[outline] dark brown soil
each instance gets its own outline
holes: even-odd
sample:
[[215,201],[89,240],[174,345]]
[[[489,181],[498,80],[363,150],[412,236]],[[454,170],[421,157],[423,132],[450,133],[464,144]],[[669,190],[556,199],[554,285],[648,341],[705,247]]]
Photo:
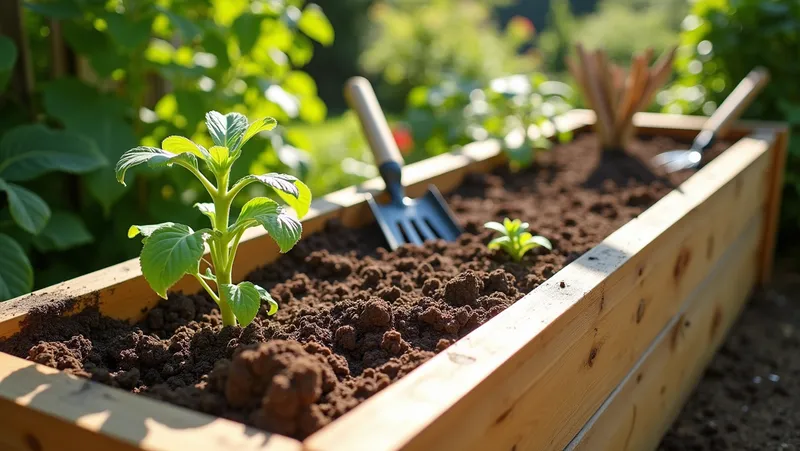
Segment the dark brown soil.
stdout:
[[[388,253],[377,225],[354,231],[331,223],[326,231],[307,238],[279,261],[253,272],[248,279],[267,288],[281,305],[278,314],[268,319],[263,312],[248,328],[222,328],[216,305],[204,295],[173,294],[134,327],[102,316],[93,308],[65,320],[50,311],[31,315],[24,332],[0,345],[1,350],[110,385],[302,439],[381,390],[457,340],[489,320],[655,202],[691,174],[687,172],[664,177],[650,173],[641,162],[616,158],[599,165],[599,153],[594,136],[585,134],[542,155],[534,167],[511,175],[505,168],[489,175],[472,175],[447,199],[467,232],[454,243],[433,240],[422,247],[407,246]],[[483,222],[517,217],[530,223],[532,232],[549,237],[555,249],[534,249],[519,263],[510,262],[504,254],[486,249],[493,234],[482,227]],[[633,142],[629,154],[644,161],[662,151],[687,146],[666,138]]]
[[776,275],[774,283],[754,295],[720,351],[715,357],[689,401],[658,448],[663,451],[739,450],[744,451],[769,450],[800,450],[800,341],[800,273],[796,268],[790,271],[788,265]]

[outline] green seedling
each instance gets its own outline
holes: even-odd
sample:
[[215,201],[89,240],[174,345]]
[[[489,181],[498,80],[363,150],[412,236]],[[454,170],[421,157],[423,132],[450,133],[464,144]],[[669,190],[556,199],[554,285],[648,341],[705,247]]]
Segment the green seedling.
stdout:
[[552,250],[552,244],[547,238],[537,235],[535,236],[528,232],[529,224],[516,219],[512,220],[505,218],[502,224],[498,222],[487,222],[484,227],[500,233],[501,235],[493,239],[487,246],[491,249],[503,249],[514,261],[519,262],[528,251],[539,246]]
[[[140,260],[143,275],[155,292],[166,300],[167,290],[187,274],[195,277],[220,308],[224,325],[247,325],[256,317],[262,301],[268,303],[270,316],[277,311],[278,305],[265,289],[249,282],[232,283],[232,269],[239,242],[247,228],[262,226],[278,245],[282,253],[289,251],[301,238],[302,226],[299,221],[309,210],[311,194],[307,186],[293,176],[276,173],[246,176],[230,185],[231,167],[241,154],[242,146],[257,133],[273,129],[276,125],[274,118],[265,118],[250,124],[244,115],[236,113],[222,114],[212,111],[206,114],[206,124],[214,144],[209,150],[182,136],[171,136],[162,141],[162,148],[136,147],[124,153],[116,166],[117,180],[123,184],[126,170],[145,162],[151,167],[180,166],[192,173],[201,183],[210,195],[212,202],[195,204],[197,208],[210,219],[211,227],[195,230],[186,225],[169,222],[151,225],[133,225],[128,232],[129,239],[142,234],[143,244]],[[279,199],[295,211],[297,218],[281,205],[268,197],[256,197],[245,203],[235,221],[229,221],[232,201],[250,183],[260,183],[272,188]],[[204,163],[216,182],[212,183],[199,169],[198,160]],[[210,251],[211,263],[204,260],[206,245]],[[201,260],[209,266],[202,274],[200,270]],[[217,286],[215,291],[210,284]]]

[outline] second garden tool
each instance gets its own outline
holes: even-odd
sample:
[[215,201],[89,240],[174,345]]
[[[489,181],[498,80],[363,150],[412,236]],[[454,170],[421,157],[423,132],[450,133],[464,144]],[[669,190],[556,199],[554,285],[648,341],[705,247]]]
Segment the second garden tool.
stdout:
[[390,247],[394,249],[405,243],[420,244],[427,240],[439,238],[449,241],[455,240],[461,233],[461,229],[437,188],[431,185],[425,195],[417,199],[407,198],[401,179],[403,160],[370,83],[364,77],[353,77],[346,83],[345,97],[358,116],[380,173],[390,197],[390,203],[380,204],[371,196],[367,197],[370,207]]
[[769,80],[769,73],[766,69],[758,67],[752,70],[737,86],[707,121],[688,150],[675,150],[662,153],[653,158],[653,165],[664,167],[668,173],[686,169],[696,168],[700,165],[703,154],[713,143],[717,137],[723,134],[731,123],[738,118]]

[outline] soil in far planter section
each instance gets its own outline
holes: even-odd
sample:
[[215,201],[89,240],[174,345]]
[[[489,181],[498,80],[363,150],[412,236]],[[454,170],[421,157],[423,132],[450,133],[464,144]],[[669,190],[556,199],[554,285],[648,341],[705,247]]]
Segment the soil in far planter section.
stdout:
[[755,293],[693,393],[678,418],[660,444],[659,451],[709,451],[726,450],[749,451],[800,451],[800,337],[800,274],[794,260],[785,262],[776,269],[773,283]]
[[[473,174],[447,199],[466,232],[455,242],[431,241],[420,247],[406,246],[389,253],[377,226],[353,230],[331,222],[326,230],[302,240],[297,247],[276,262],[251,273],[247,279],[266,287],[281,305],[277,315],[266,318],[264,310],[247,328],[223,327],[216,305],[204,295],[172,294],[135,326],[104,317],[91,308],[67,319],[58,315],[68,303],[31,313],[22,333],[0,344],[0,350],[84,377],[186,407],[250,424],[301,440],[392,383],[508,307],[669,192],[693,172],[641,176],[641,163],[630,163],[636,170],[624,178],[618,171],[604,175],[596,138],[586,133],[541,155],[532,168],[513,174],[503,167],[491,174]],[[553,252],[540,248],[528,253],[520,264],[512,262],[503,254],[486,248],[493,234],[482,227],[485,221],[518,218],[531,223],[531,231],[551,239]],[[687,146],[666,137],[633,141],[628,151],[632,157],[644,161],[663,151]],[[720,142],[715,153],[728,146]]]

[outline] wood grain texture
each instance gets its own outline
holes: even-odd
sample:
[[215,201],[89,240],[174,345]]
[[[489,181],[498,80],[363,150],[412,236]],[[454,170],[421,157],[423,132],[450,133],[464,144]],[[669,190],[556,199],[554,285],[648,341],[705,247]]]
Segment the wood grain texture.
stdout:
[[[559,449],[568,443],[618,383],[643,351],[679,307],[671,302],[681,299],[702,280],[713,262],[751,216],[761,211],[772,135],[756,136],[739,142],[666,197],[514,305],[413,372],[304,442],[314,450],[359,449],[537,449]],[[695,246],[705,250],[710,235],[717,244],[707,255],[687,255]],[[640,324],[636,324],[636,313],[643,298],[646,310]],[[361,432],[357,445],[344,441],[357,430]],[[727,216],[727,220],[708,221],[714,215]]]
[[789,135],[788,130],[784,129],[778,131],[768,182],[768,196],[765,217],[766,222],[762,239],[760,261],[759,284],[767,284],[771,279],[775,256],[777,235],[779,224],[782,198],[784,185],[785,169],[787,158]]
[[0,353],[0,449],[9,450],[44,451],[171,450],[205,451],[234,449],[238,451],[298,451],[302,449],[301,443],[286,437],[267,433],[231,421],[209,416],[65,374],[54,369]]
[[655,449],[686,400],[738,315],[758,277],[760,240],[765,224],[762,217],[756,216],[748,227],[719,261],[710,275],[694,292],[683,301],[681,310],[664,328],[618,387],[567,447],[566,451],[639,451]]

